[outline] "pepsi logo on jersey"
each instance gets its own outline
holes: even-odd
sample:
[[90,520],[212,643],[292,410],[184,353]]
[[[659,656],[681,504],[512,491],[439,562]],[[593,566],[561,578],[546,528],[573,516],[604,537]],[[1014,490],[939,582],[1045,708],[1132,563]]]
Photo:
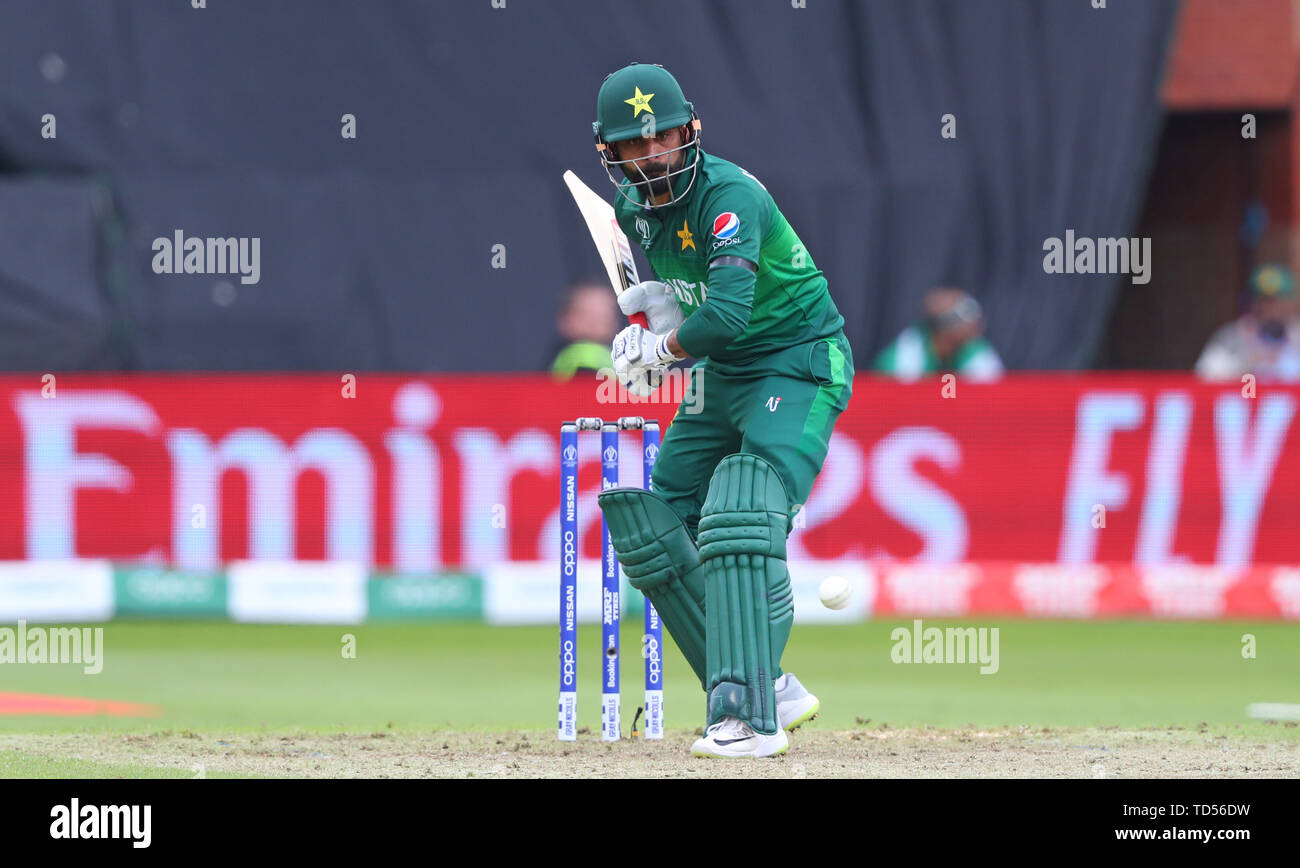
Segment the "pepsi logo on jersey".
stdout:
[[738,215],[733,212],[723,212],[713,219],[712,234],[715,239],[710,248],[715,251],[719,248],[739,243],[741,239],[739,234],[740,222]]

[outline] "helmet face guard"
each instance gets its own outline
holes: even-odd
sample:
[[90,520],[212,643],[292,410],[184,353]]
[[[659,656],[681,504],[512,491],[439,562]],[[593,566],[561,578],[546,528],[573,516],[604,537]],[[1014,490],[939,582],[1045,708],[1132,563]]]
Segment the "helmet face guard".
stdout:
[[[701,123],[692,111],[689,121],[685,124],[691,131],[691,137],[681,145],[662,153],[667,157],[669,168],[666,174],[652,178],[646,175],[636,159],[616,159],[610,146],[619,142],[606,142],[600,133],[596,132],[596,146],[607,174],[621,196],[636,207],[653,209],[671,206],[685,199],[693,188],[700,160]],[[677,153],[688,150],[692,152],[678,169],[671,168]],[[672,194],[668,200],[659,204],[651,203],[651,195]],[[629,196],[630,191],[638,188],[643,191],[643,202],[637,202]],[[678,180],[688,173],[689,177],[678,192]],[[616,178],[614,172],[617,167],[624,175],[623,179]],[[668,189],[654,192],[656,186],[662,186],[666,181]]]

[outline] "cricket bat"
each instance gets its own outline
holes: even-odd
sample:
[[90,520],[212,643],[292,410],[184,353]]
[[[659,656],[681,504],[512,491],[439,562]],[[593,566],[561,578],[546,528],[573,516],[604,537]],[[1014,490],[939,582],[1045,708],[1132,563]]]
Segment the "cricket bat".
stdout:
[[[571,170],[565,170],[563,177],[580,211],[600,255],[615,294],[620,295],[630,286],[640,282],[630,243],[618,224],[613,207],[581,181]],[[630,321],[647,329],[649,325],[645,313],[639,312],[629,317]]]

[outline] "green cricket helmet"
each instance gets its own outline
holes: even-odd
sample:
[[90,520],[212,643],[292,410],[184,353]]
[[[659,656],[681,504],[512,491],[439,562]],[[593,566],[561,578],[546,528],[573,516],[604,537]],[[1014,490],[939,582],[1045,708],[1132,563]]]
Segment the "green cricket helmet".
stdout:
[[[597,100],[597,119],[593,124],[596,146],[606,171],[619,194],[638,207],[654,208],[670,206],[684,199],[693,187],[700,159],[700,122],[676,80],[663,66],[656,64],[633,63],[607,76],[599,90]],[[663,176],[648,177],[635,160],[615,158],[608,144],[636,138],[651,138],[680,126],[690,126],[691,138],[680,146],[665,152],[670,168]],[[671,193],[670,200],[659,205],[650,203],[650,196]],[[680,169],[670,169],[679,150],[687,155]],[[644,202],[637,202],[628,195],[634,188],[642,191]],[[612,171],[616,166],[626,177],[622,180],[616,179]]]

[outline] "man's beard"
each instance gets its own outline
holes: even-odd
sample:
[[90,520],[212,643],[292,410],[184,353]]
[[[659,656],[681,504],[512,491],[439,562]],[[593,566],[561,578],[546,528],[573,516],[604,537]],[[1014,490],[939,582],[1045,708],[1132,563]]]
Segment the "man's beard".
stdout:
[[651,175],[647,172],[648,181],[644,178],[639,170],[634,166],[624,166],[624,174],[642,194],[644,198],[649,199],[662,196],[672,192],[672,184],[667,172],[671,170],[671,163],[669,169],[665,170],[663,174]]

